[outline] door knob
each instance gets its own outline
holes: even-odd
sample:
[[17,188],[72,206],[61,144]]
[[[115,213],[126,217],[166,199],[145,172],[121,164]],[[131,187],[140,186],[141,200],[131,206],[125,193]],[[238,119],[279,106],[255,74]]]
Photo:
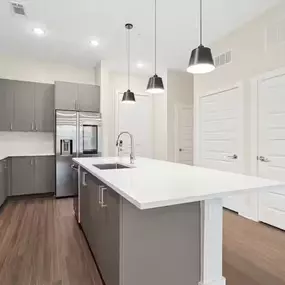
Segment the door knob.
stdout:
[[269,162],[271,161],[267,158],[263,156],[259,156],[258,159],[259,160],[262,162]]
[[238,157],[235,153],[234,155],[227,156],[227,158],[231,159],[235,159],[233,160],[238,159]]

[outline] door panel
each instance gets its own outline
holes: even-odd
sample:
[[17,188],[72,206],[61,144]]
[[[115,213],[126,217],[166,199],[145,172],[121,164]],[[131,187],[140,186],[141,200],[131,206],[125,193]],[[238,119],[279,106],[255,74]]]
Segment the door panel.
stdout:
[[[242,89],[239,85],[232,88],[223,90],[217,93],[209,94],[206,96],[200,98],[200,162],[202,166],[227,171],[240,173],[243,172],[244,165],[243,152],[243,96]],[[224,207],[225,207],[238,212],[241,206],[241,196],[232,196],[224,199]]]
[[177,106],[176,111],[176,124],[175,141],[176,139],[175,148],[176,146],[175,153],[175,161],[179,163],[187,164],[192,165],[193,163],[193,107],[185,105],[183,106]]
[[45,132],[53,132],[54,130],[54,95],[54,86],[53,84],[49,84],[35,83],[35,127],[36,131]]
[[34,97],[35,87],[34,83],[30,82],[26,82],[14,81],[13,85],[14,91],[14,112],[13,131],[35,131],[34,120]]
[[13,116],[14,102],[13,104],[14,99],[13,82],[12,80],[0,79],[0,131],[8,131],[12,130],[13,126],[12,124],[13,122]]
[[4,202],[6,198],[5,183],[5,163],[2,159],[2,161],[0,161],[0,208]]
[[[268,78],[259,82],[258,91],[258,157],[264,157],[264,159],[259,159],[257,164],[258,168],[258,175],[262,177],[276,180],[285,181],[285,95],[285,74],[281,74],[275,77]],[[283,206],[283,202],[285,202],[285,192],[281,190],[260,194],[259,219],[274,226],[285,229],[285,206]]]
[[76,110],[76,105],[78,90],[78,84],[74,83],[64,82],[56,82],[55,85],[55,109],[70,110]]
[[19,195],[34,194],[34,158],[32,157],[13,157],[12,160],[12,169],[11,167],[12,175],[12,196]]
[[100,87],[98,86],[83,84],[78,84],[78,110],[81,111],[100,112]]

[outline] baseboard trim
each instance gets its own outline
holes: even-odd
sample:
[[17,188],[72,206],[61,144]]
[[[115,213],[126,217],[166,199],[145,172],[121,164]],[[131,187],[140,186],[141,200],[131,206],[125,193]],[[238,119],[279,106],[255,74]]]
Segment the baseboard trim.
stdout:
[[226,280],[223,276],[222,279],[218,280],[211,281],[207,283],[203,282],[199,282],[198,285],[226,285]]

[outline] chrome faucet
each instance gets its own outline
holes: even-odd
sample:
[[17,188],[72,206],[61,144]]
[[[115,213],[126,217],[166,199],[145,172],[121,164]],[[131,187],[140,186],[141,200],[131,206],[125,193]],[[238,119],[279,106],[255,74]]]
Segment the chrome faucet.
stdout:
[[128,134],[130,136],[131,144],[130,162],[132,164],[134,164],[135,156],[134,143],[134,139],[133,135],[128,132],[124,131],[126,132],[121,132],[118,136],[116,141],[116,145],[119,149],[120,145],[119,141],[121,136],[121,135],[126,134]]

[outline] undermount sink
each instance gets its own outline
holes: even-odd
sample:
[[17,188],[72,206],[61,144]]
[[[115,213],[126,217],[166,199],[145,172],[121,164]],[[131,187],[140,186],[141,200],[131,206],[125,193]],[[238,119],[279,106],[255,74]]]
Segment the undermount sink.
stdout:
[[101,170],[119,169],[127,169],[132,167],[127,166],[117,163],[113,163],[111,164],[93,164],[93,166],[100,169]]

